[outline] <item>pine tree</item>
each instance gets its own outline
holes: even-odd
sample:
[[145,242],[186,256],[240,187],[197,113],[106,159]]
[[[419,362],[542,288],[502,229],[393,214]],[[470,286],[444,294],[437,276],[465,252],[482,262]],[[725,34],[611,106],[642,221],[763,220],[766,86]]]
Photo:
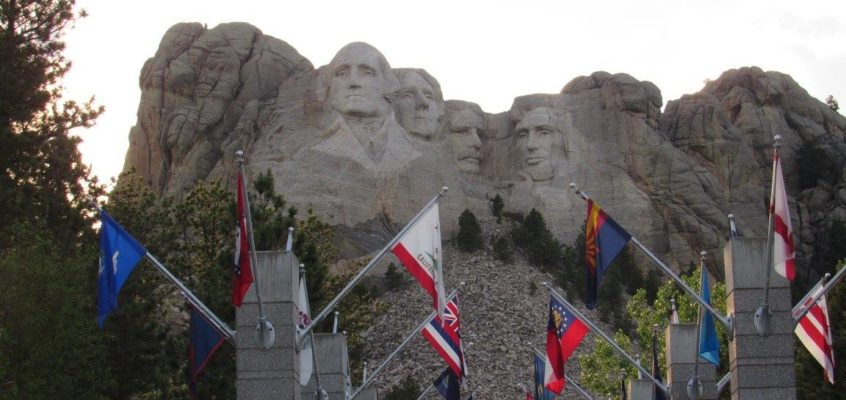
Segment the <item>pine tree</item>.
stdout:
[[470,252],[482,249],[484,248],[484,241],[483,243],[481,228],[474,214],[468,210],[466,208],[459,218],[459,230],[456,236],[456,239],[459,249],[464,252]]

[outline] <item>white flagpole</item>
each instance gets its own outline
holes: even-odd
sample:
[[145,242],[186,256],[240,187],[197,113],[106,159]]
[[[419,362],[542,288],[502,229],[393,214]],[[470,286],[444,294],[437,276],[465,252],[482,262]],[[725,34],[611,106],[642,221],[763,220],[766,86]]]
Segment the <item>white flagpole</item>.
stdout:
[[543,282],[542,284],[547,287],[552,295],[561,302],[565,304],[569,310],[571,312],[584,323],[590,327],[593,332],[594,332],[607,342],[614,350],[646,376],[652,380],[657,386],[669,396],[670,395],[668,387],[641,366],[629,355],[612,339],[608,336],[596,325],[582,314],[547,282]]
[[[699,304],[707,309],[723,324],[729,334],[729,338],[733,338],[733,319],[729,316],[724,316],[718,312],[711,305],[707,303],[664,263],[648,249],[635,237],[631,236],[631,242],[638,248],[656,265]],[[580,197],[586,201],[590,198],[587,195],[576,187],[575,183],[570,183],[570,188]]]
[[[404,341],[390,354],[367,378],[349,398],[350,399],[355,399],[357,395],[373,381],[386,367],[390,361],[399,354],[417,334],[437,316],[436,312],[432,311],[426,319],[406,337]],[[455,297],[456,293],[454,290],[447,298],[447,302],[451,300]]]
[[260,273],[258,269],[254,239],[250,205],[247,187],[247,178],[245,168],[244,152],[239,149],[236,153],[236,160],[239,165],[239,172],[242,177],[242,183],[243,187],[238,189],[244,191],[244,204],[250,249],[250,255],[252,270],[254,278],[254,285],[258,306],[259,316],[257,329],[259,333],[259,344],[266,350],[272,347],[275,340],[275,335],[273,325],[264,315],[263,304],[260,293],[260,281],[259,277]]
[[846,273],[846,267],[843,267],[829,282],[825,284],[821,291],[815,296],[812,299],[809,306],[804,309],[794,320],[794,324],[798,323],[810,310],[810,306],[815,304],[832,289],[834,284],[838,283],[844,276],[844,273]]
[[379,251],[363,269],[359,271],[355,277],[338,293],[297,337],[297,345],[299,346],[304,336],[310,332],[315,326],[323,320],[366,274],[371,268],[377,264],[385,253],[401,238],[403,234],[415,224],[426,212],[431,207],[443,197],[448,190],[445,185],[440,192],[410,221],[406,225],[383,249]]

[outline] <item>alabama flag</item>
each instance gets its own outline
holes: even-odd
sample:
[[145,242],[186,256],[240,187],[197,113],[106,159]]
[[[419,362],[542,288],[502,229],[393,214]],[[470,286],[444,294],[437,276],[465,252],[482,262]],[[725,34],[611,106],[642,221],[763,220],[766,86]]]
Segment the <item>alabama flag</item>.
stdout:
[[777,273],[791,281],[795,278],[794,247],[792,237],[792,229],[786,193],[779,154],[776,151],[774,157],[773,176],[774,194],[770,206],[771,218],[773,218],[773,264]]
[[439,208],[436,201],[397,241],[391,248],[392,252],[421,285],[433,298],[433,306],[438,313],[439,317],[443,322],[443,310],[445,305],[442,266],[441,234],[439,220]]
[[823,285],[819,282],[793,309],[793,317],[796,318],[807,309],[806,313],[797,323],[794,332],[809,352],[823,367],[825,379],[834,385],[834,371],[835,367],[832,336],[830,327],[825,296],[821,296],[816,303],[812,303],[813,298],[817,296],[823,289]]

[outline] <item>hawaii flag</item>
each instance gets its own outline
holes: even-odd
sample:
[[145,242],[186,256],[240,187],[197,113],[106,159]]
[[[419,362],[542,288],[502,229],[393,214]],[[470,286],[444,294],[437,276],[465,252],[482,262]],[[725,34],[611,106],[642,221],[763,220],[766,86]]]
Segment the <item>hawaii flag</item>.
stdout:
[[[823,368],[825,378],[832,384],[834,384],[834,369],[835,365],[834,358],[832,337],[830,327],[825,296],[821,296],[816,304],[809,304],[810,300],[806,301],[805,299],[795,306],[793,312],[794,318],[806,308],[810,309],[801,320],[798,321],[794,332],[809,352],[820,364]],[[822,289],[822,285],[818,285],[805,296],[810,299],[819,294]]]
[[232,303],[240,308],[244,297],[249,289],[253,281],[253,276],[251,268],[250,251],[248,238],[247,225],[246,207],[243,176],[239,172],[237,183],[237,204],[236,213],[237,223],[235,253],[232,284]]
[[774,232],[773,245],[773,264],[777,273],[791,281],[795,278],[794,247],[792,237],[792,229],[786,193],[782,171],[779,154],[775,151],[774,160],[773,185],[775,185],[774,195],[771,200],[770,209]]
[[438,313],[440,320],[444,320],[443,310],[445,305],[442,269],[442,263],[441,236],[439,222],[439,210],[438,203],[434,203],[400,238],[391,249],[393,253],[419,283],[433,298],[433,306]]

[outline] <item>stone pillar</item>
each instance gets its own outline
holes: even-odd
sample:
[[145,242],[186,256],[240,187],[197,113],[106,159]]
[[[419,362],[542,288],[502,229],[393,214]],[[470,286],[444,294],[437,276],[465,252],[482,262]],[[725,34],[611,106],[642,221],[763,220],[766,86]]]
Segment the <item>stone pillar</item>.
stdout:
[[[315,342],[314,349],[317,360],[317,369],[320,373],[321,388],[329,394],[329,400],[345,400],[347,394],[352,394],[351,379],[349,369],[349,361],[345,335],[341,333],[314,333]],[[315,393],[316,382],[314,373],[306,386],[302,390],[303,398],[308,399]],[[359,395],[357,399],[365,399]]]
[[653,390],[655,389],[653,381],[649,379],[638,379],[629,381],[627,386],[628,392],[628,399],[633,400],[654,400]]
[[[675,400],[688,399],[687,390],[687,385],[690,379],[694,377],[696,359],[698,356],[697,345],[698,325],[686,323],[684,324],[670,324],[665,331],[666,347],[666,356],[668,368],[667,379],[671,389],[671,398]],[[718,399],[716,384],[716,369],[714,365],[700,357],[698,373],[703,390],[701,400]]]
[[254,284],[247,293],[240,309],[236,309],[236,348],[237,400],[261,400],[270,399],[297,400],[301,399],[298,377],[299,367],[297,354],[295,350],[295,325],[297,321],[297,310],[294,301],[298,287],[299,262],[291,252],[256,252],[257,264],[253,270],[259,273],[264,311],[267,318],[273,325],[276,338],[273,347],[265,351],[258,343],[256,337],[256,329],[258,318],[258,306]]
[[724,254],[728,313],[734,317],[734,338],[729,343],[729,356],[731,380],[731,399],[796,399],[795,385],[793,324],[791,314],[791,299],[789,281],[771,270],[769,304],[772,315],[770,336],[759,337],[754,325],[754,314],[762,302],[766,275],[766,238],[731,238],[724,248]]

